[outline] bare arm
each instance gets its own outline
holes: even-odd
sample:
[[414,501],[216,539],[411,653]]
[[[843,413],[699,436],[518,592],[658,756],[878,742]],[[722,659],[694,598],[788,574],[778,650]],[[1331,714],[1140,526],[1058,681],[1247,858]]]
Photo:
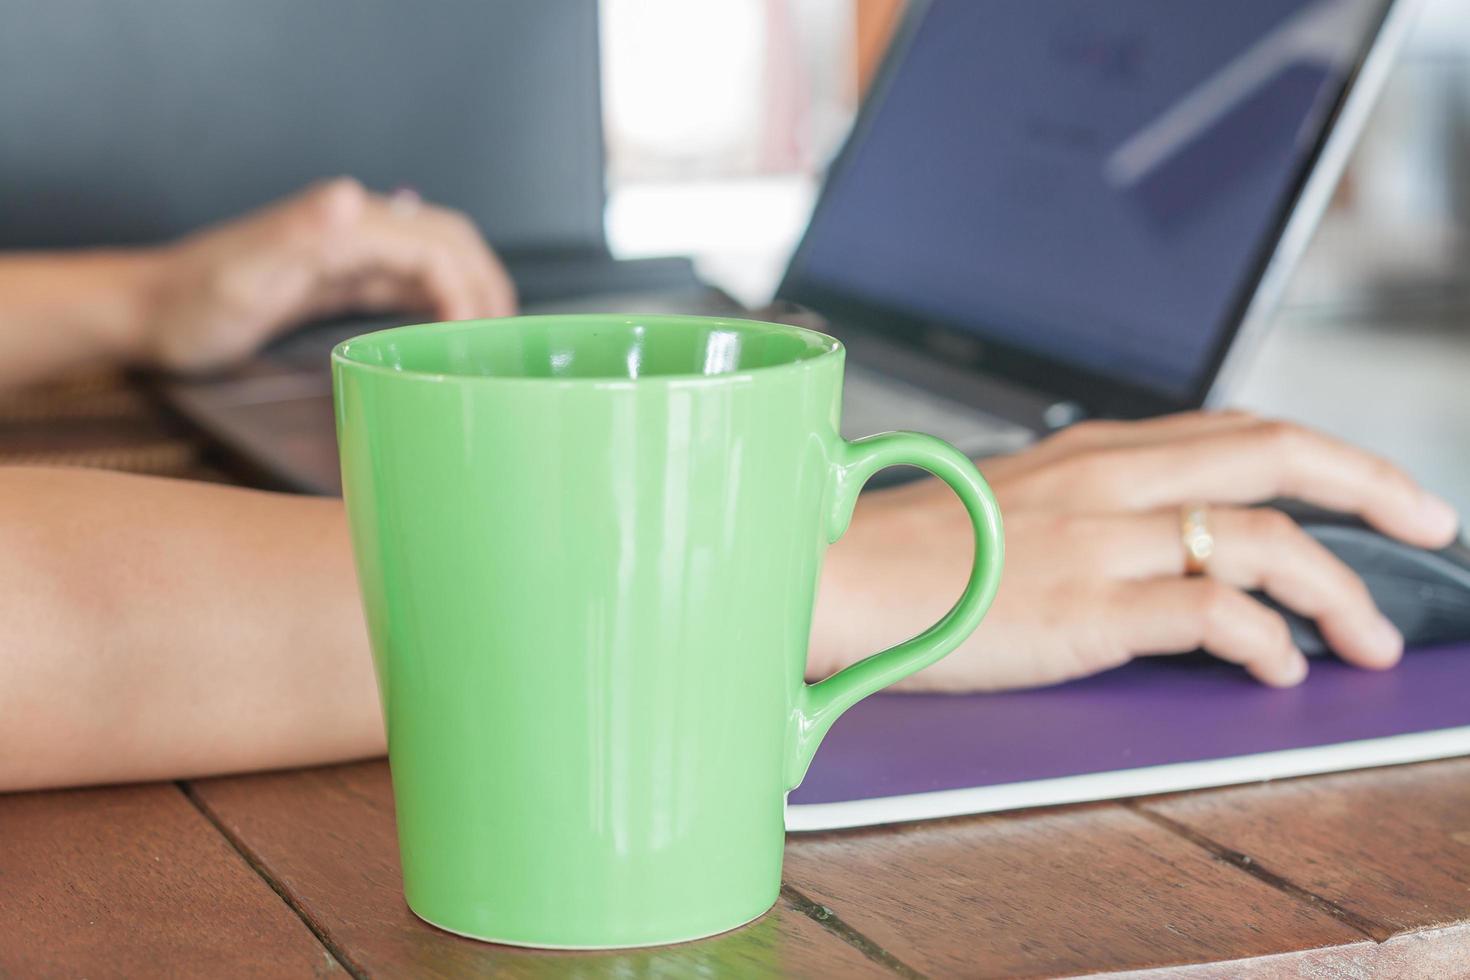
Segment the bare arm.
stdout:
[[6,627],[0,654],[0,790],[162,778],[308,764],[379,754],[385,745],[341,502],[152,478],[69,470],[0,468],[0,620]]
[[[0,468],[0,790],[164,778],[310,764],[379,754],[385,744],[341,502],[94,471]],[[1351,571],[1278,515],[1244,509],[1238,504],[1287,494],[1363,515],[1385,532],[1427,548],[1442,545],[1455,534],[1455,513],[1383,461],[1314,433],[1237,414],[1195,414],[1138,423],[1094,423],[984,466],[1007,514],[1009,564],[999,597],[981,628],[959,652],[917,676],[909,687],[970,690],[1045,684],[1117,666],[1131,658],[1203,646],[1271,684],[1296,684],[1306,669],[1279,616],[1242,593],[1260,587],[1318,621],[1340,655],[1361,666],[1385,668],[1397,661],[1402,644]],[[821,676],[934,619],[956,596],[970,557],[965,515],[945,489],[930,482],[866,496],[852,531],[830,555],[816,619],[808,675]],[[1179,499],[1211,502],[1219,546],[1203,577],[1182,578],[1177,510]]]
[[371,193],[351,179],[322,182],[269,207],[157,247],[0,255],[0,340],[7,354],[0,362],[0,387],[40,380],[70,368],[96,364],[135,365],[182,371],[216,368],[249,352],[278,332],[309,319],[346,311],[419,309],[445,319],[504,315],[515,310],[515,290],[499,261],[466,217],[407,196],[389,198]]
[[[1238,413],[1189,413],[1139,422],[1085,422],[1015,455],[988,460],[980,465],[1001,503],[1006,527],[1006,567],[995,603],[977,631],[957,652],[901,684],[914,689],[975,690],[1051,684],[1118,666],[1136,657],[1203,649],[1242,666],[1263,683],[1286,686],[1302,682],[1309,668],[1280,615],[1245,594],[1256,589],[1317,622],[1330,646],[1347,663],[1379,670],[1396,664],[1403,642],[1354,572],[1277,510],[1243,506],[1285,496],[1360,515],[1383,533],[1424,548],[1444,547],[1458,532],[1455,511],[1388,462],[1308,429]],[[931,480],[863,497],[851,530],[830,552],[816,613],[810,670],[818,677],[914,632],[943,613],[957,597],[972,555],[968,518],[945,486]],[[1202,576],[1186,576],[1179,517],[1182,504],[1207,504],[1216,544]]]
[[0,359],[0,388],[41,379],[75,367],[127,362],[132,359],[136,335],[145,317],[145,305],[162,263],[158,251],[115,249],[50,253],[23,253],[0,256],[0,340],[5,343],[7,355]]

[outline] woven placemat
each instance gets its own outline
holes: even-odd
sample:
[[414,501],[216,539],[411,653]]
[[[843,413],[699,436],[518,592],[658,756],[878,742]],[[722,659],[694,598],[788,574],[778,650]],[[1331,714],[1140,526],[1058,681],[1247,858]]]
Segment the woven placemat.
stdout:
[[0,425],[29,425],[91,420],[152,419],[155,410],[142,390],[123,375],[115,373],[89,373],[46,384],[0,392]]
[[223,482],[234,482],[207,462],[204,442],[166,416],[137,381],[119,372],[87,372],[45,384],[0,392],[0,465],[75,466]]

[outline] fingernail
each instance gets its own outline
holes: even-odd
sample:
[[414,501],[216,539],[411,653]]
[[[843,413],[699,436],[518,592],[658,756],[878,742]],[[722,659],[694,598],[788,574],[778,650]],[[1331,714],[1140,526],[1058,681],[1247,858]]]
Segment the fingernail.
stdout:
[[1372,650],[1376,658],[1390,664],[1396,662],[1403,654],[1403,637],[1390,621],[1380,615],[1367,630],[1364,638],[1366,643]]
[[1427,491],[1422,494],[1420,509],[1420,517],[1425,528],[1437,537],[1450,538],[1458,528],[1459,519],[1455,510],[1448,502],[1436,495]]
[[1305,657],[1296,651],[1292,658],[1282,668],[1279,679],[1281,686],[1294,686],[1301,683],[1306,677],[1308,673],[1308,665]]

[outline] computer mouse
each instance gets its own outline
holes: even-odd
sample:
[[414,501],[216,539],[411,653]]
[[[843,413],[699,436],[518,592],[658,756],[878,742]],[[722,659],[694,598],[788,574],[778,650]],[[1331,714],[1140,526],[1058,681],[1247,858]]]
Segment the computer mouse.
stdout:
[[[1380,611],[1403,635],[1406,647],[1470,640],[1470,548],[1463,538],[1440,550],[1425,550],[1398,541],[1370,527],[1356,516],[1330,511],[1293,501],[1275,501],[1270,504],[1294,519],[1300,527],[1355,571],[1364,580]],[[1307,656],[1322,656],[1331,652],[1313,620],[1285,608],[1264,594],[1254,593],[1258,599],[1280,612],[1287,622],[1296,645]]]

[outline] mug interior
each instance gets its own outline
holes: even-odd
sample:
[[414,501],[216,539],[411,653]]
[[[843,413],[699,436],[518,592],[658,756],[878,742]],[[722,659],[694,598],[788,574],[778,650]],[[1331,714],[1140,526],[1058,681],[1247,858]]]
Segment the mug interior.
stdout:
[[334,355],[344,361],[406,373],[456,377],[631,380],[650,377],[717,376],[776,367],[813,359],[840,349],[835,339],[798,327],[754,321],[688,316],[579,315],[575,316],[532,316],[402,327],[365,335],[340,344]]

